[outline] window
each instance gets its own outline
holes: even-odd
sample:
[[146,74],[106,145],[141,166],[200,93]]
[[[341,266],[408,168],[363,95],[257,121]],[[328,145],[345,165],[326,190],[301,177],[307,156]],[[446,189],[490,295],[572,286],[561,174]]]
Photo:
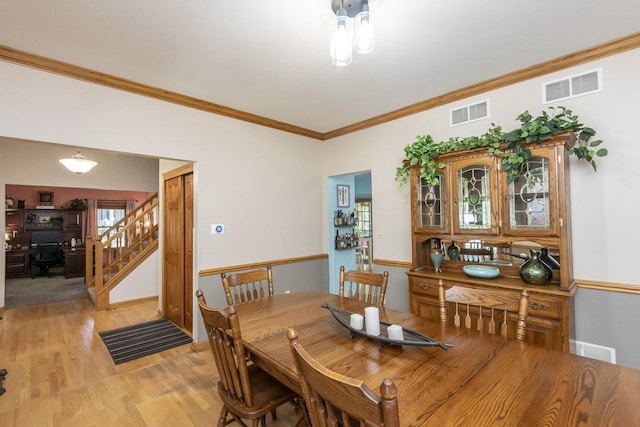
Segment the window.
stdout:
[[[126,213],[126,201],[98,201],[97,206],[97,217],[98,235],[104,233],[111,227],[124,217]],[[112,246],[117,246],[115,241]]]
[[372,227],[372,221],[371,210],[372,204],[371,200],[364,200],[355,202],[355,208],[358,215],[358,224],[355,228],[359,239],[359,247],[356,248],[356,266],[357,270],[369,271],[372,267],[373,260],[372,251],[372,236],[373,232]]
[[362,201],[360,202],[356,202],[355,206],[358,216],[359,222],[356,231],[359,237],[371,237],[372,235],[371,205],[371,201]]

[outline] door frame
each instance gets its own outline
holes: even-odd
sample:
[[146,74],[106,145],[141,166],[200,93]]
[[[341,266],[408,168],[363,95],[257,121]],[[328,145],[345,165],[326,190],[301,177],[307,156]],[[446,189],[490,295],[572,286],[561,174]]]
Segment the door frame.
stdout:
[[[166,230],[164,226],[164,222],[167,216],[166,213],[165,196],[164,192],[166,181],[170,180],[177,177],[190,174],[194,174],[194,163],[189,163],[166,172],[162,174],[162,197],[160,201],[162,206],[162,214],[161,222],[162,226],[161,241],[161,270],[160,274],[161,280],[161,301],[159,301],[159,308],[164,315],[166,315],[166,309],[167,293],[165,275],[166,268],[165,263],[166,248],[164,243]],[[196,265],[195,261],[196,255],[195,250],[196,244],[194,231],[192,241],[192,270],[190,278],[192,283],[192,290],[195,283],[195,276]],[[195,190],[192,188],[192,197],[194,206],[192,210],[192,221],[195,231]],[[193,307],[191,307],[191,320],[190,324],[195,328],[195,323],[193,317]],[[191,333],[195,333],[192,327]],[[195,187],[195,178],[194,185]]]

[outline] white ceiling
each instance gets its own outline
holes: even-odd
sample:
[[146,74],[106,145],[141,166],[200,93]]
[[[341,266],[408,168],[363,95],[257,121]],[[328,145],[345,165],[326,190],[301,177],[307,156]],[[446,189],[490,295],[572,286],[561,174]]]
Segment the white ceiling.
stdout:
[[372,18],[376,31],[376,50],[367,56],[355,55],[351,65],[342,68],[332,65],[328,52],[329,29],[332,16],[328,0],[0,0],[0,44],[193,97],[323,133],[355,123],[479,82],[640,31],[640,0],[370,0]]

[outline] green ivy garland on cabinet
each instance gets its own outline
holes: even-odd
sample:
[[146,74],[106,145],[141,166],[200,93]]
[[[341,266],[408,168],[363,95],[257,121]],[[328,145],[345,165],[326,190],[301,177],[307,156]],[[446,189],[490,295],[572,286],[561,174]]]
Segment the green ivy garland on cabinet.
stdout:
[[456,137],[436,143],[430,135],[417,136],[415,141],[404,148],[406,157],[401,166],[396,169],[396,181],[401,185],[406,184],[410,166],[420,165],[420,176],[432,186],[438,183],[436,172],[438,168],[444,168],[444,163],[436,164],[434,160],[438,155],[455,151],[466,150],[482,147],[488,147],[488,153],[502,158],[502,169],[507,175],[508,182],[513,182],[520,173],[525,162],[531,158],[531,151],[527,148],[528,144],[542,142],[564,132],[573,131],[576,135],[576,142],[568,153],[590,163],[595,171],[596,167],[595,157],[605,157],[608,153],[607,148],[597,148],[603,140],[590,140],[596,134],[595,130],[580,123],[578,116],[564,106],[550,107],[551,115],[544,111],[541,116],[533,118],[527,110],[516,117],[521,123],[521,127],[505,133],[501,127],[494,124],[482,135],[463,138]]

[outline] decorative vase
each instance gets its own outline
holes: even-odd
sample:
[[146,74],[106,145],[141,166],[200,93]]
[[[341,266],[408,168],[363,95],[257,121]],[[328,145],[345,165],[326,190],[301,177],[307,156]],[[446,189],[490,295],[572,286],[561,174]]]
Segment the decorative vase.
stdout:
[[548,266],[539,259],[539,252],[530,249],[531,258],[522,264],[519,270],[519,274],[523,281],[528,284],[539,285],[548,285],[551,281],[553,272],[549,266]]
[[452,241],[451,245],[447,247],[447,254],[450,260],[458,261],[460,253],[460,249],[455,243],[455,241]]
[[560,265],[556,259],[550,255],[549,256],[548,249],[546,248],[541,248],[540,251],[539,259],[545,264],[553,270],[553,269],[557,270],[560,269]]
[[432,262],[434,267],[434,272],[442,272],[441,265],[444,259],[444,251],[440,240],[436,239],[431,249],[430,256]]
[[14,207],[14,201],[11,195],[6,195],[5,202],[5,209],[10,209]]
[[20,209],[24,209],[25,207],[25,200],[18,200],[18,208]]

